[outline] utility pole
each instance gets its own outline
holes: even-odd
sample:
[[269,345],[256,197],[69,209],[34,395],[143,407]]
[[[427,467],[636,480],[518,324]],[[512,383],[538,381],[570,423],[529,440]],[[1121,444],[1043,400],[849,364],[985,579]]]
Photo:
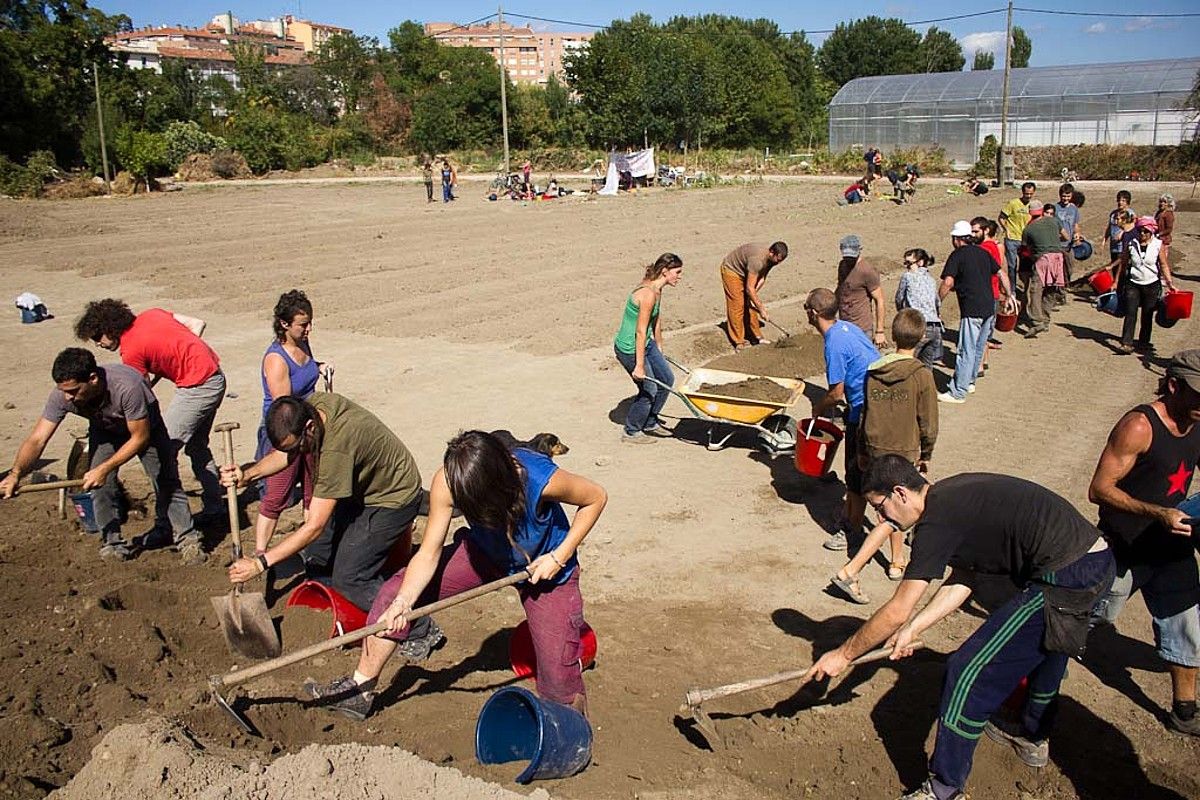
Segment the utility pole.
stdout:
[[1009,106],[1009,98],[1013,36],[1012,28],[1013,5],[1012,0],[1008,0],[1005,46],[1005,58],[1002,97],[1002,108],[999,149],[997,155],[996,171],[998,187],[1004,187],[1004,166],[1007,138],[1007,125]]
[[100,92],[97,62],[93,61],[93,73],[97,115],[102,161],[103,176],[107,193],[111,195],[111,186],[109,178],[109,171],[106,146],[105,130]]
[[506,65],[504,43],[504,24],[502,6],[498,6],[499,43],[500,63],[500,83],[504,156],[504,172],[507,177],[510,173],[510,161],[507,106],[506,93]]

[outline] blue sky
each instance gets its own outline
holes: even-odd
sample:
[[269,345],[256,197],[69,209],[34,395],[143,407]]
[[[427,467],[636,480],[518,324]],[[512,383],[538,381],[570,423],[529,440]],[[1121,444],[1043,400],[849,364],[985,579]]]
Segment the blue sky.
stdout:
[[[228,9],[241,19],[269,18],[291,13],[313,20],[352,28],[357,33],[383,38],[387,30],[403,20],[467,22],[495,12],[496,4],[466,0],[417,3],[377,0],[98,0],[91,4],[109,13],[126,13],[139,26],[153,24],[199,25]],[[523,14],[601,25],[642,11],[661,21],[676,15],[715,13],[770,18],[784,30],[821,31],[853,18],[873,14],[917,21],[1001,8],[1004,0],[973,0],[969,3],[935,0],[855,3],[852,13],[838,9],[836,3],[769,0],[753,4],[666,0],[569,2],[515,0],[505,15]],[[1016,11],[1013,24],[1022,26],[1033,40],[1032,66],[1200,56],[1200,17],[1169,19],[1147,17],[1119,18],[1054,16]],[[1085,3],[1041,3],[1034,0],[1017,0],[1017,6],[1076,11],[1153,14],[1190,13],[1199,10],[1194,0],[1149,0],[1142,6],[1122,0],[1095,0]],[[997,14],[935,23],[961,40],[968,57],[976,49],[1002,48],[1005,14]],[[567,30],[572,26],[533,22],[536,27]],[[824,35],[814,34],[809,37],[819,45]]]

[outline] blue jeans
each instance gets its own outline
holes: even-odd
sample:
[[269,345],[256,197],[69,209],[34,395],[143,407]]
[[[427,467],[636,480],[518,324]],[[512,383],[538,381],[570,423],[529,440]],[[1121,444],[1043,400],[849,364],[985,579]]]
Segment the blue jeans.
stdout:
[[941,360],[943,352],[942,327],[941,323],[927,323],[924,336],[918,344],[915,353],[916,357],[927,366],[931,368]]
[[447,203],[454,199],[452,195],[452,184],[448,183],[443,183],[442,188],[443,202]]
[[988,322],[994,320],[993,314],[990,318],[977,318],[965,317],[960,320],[958,336],[958,348],[955,363],[955,371],[948,390],[950,394],[956,398],[962,398],[967,394],[968,388],[974,382],[980,366],[988,335]]
[[1021,242],[1018,240],[1014,240],[1006,238],[1004,241],[1004,246],[1006,262],[1010,283],[1010,285],[1015,293],[1017,283],[1017,274],[1019,266],[1019,257],[1018,252]]
[[[629,410],[624,426],[625,435],[635,435],[660,424],[658,415],[669,396],[668,392],[649,380],[635,381],[639,391]],[[667,361],[653,339],[648,339],[645,347],[644,364],[645,374],[668,386],[674,386],[674,376]],[[628,354],[614,348],[616,357],[627,372],[631,374],[637,364],[635,354]]]

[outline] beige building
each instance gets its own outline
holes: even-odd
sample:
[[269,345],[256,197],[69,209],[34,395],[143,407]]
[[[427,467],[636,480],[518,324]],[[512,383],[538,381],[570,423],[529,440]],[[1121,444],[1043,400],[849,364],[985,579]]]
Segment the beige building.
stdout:
[[314,52],[318,50],[333,36],[337,34],[353,34],[351,29],[299,19],[290,15],[286,15],[281,19],[285,26],[286,35],[294,39],[302,44],[306,52]]
[[505,67],[511,80],[516,83],[545,85],[551,75],[562,81],[564,74],[564,58],[572,51],[586,47],[594,34],[583,32],[552,32],[536,31],[527,26],[519,27],[504,22],[503,27],[493,21],[486,24],[466,27],[450,22],[425,23],[424,32],[443,44],[461,47],[472,47],[489,52],[499,64],[501,29],[503,33]]

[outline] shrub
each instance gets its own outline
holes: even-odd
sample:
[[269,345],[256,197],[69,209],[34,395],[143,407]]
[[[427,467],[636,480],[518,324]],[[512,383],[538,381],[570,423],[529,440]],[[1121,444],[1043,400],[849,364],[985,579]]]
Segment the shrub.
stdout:
[[121,162],[133,178],[135,185],[140,182],[145,183],[148,191],[151,179],[167,171],[170,167],[167,152],[167,142],[164,134],[132,129],[132,126],[125,126],[118,132],[114,145]]
[[32,153],[23,167],[0,154],[0,193],[16,197],[36,197],[40,195],[46,182],[53,179],[58,172],[53,153],[40,149]]
[[213,135],[204,130],[194,121],[176,121],[169,124],[163,134],[166,146],[166,156],[168,165],[172,170],[177,169],[186,157],[194,153],[208,154],[216,150],[228,150],[228,144],[223,138]]
[[999,143],[994,135],[988,134],[985,138],[978,151],[979,155],[978,159],[973,169],[976,174],[983,175],[994,174],[997,167],[997,160],[999,152]]

